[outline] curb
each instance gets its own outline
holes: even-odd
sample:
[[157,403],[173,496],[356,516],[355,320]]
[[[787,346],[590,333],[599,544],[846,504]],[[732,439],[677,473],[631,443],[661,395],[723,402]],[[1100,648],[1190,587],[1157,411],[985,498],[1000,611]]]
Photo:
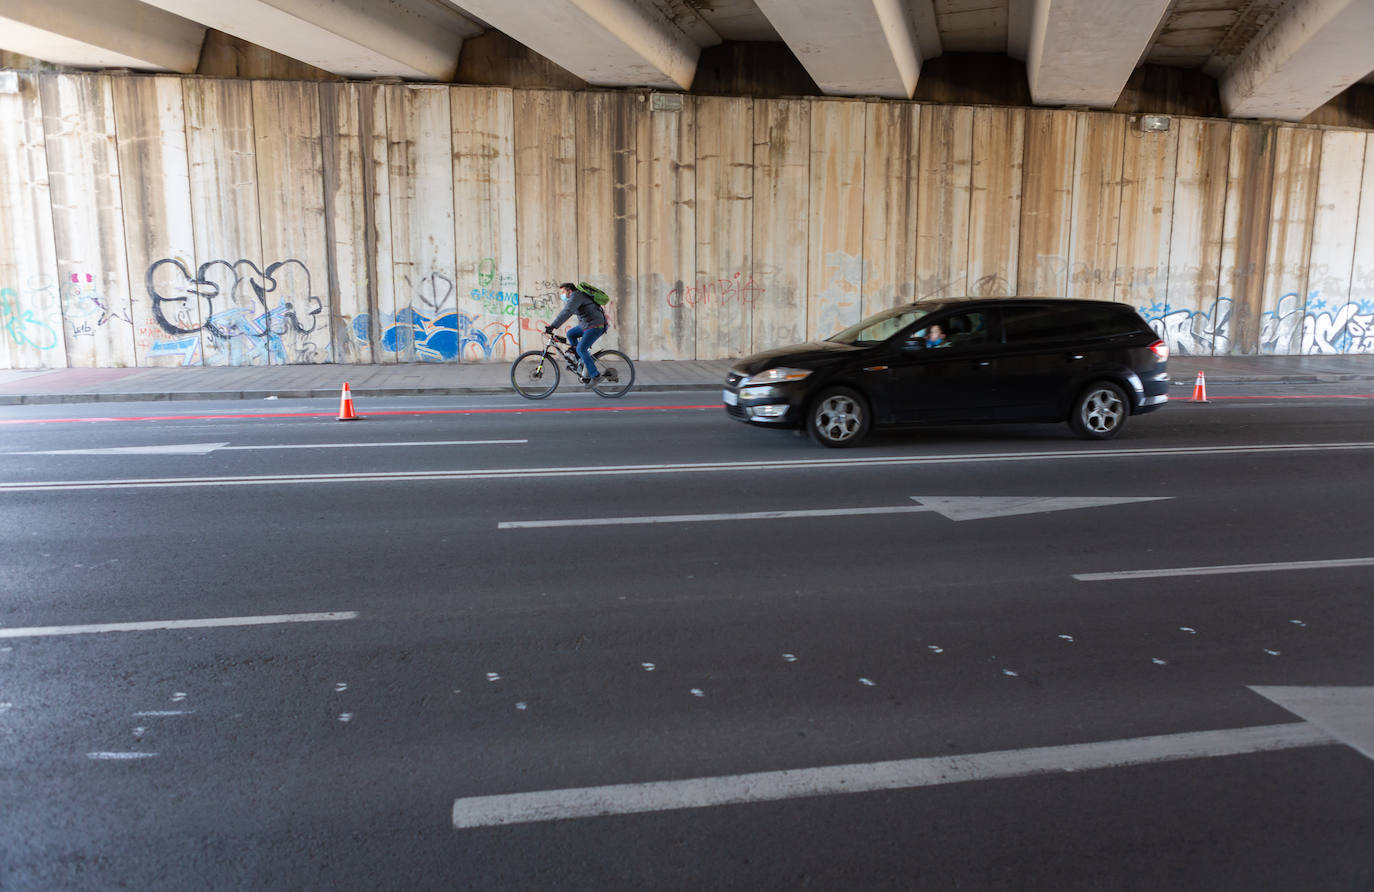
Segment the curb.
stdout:
[[[1374,375],[1355,374],[1347,375],[1334,374],[1328,375],[1306,374],[1293,374],[1276,377],[1272,376],[1238,374],[1224,377],[1208,377],[1208,384],[1234,385],[1245,384],[1295,385],[1334,384],[1374,380]],[[1194,387],[1194,380],[1170,380],[1172,386]]]
[[[339,399],[338,387],[325,390],[287,390],[138,392],[45,394],[0,394],[0,406],[73,404],[88,403],[196,401],[201,400],[265,400],[273,397],[281,399]],[[516,395],[509,385],[492,386],[392,388],[350,388],[354,397],[405,397],[483,395]],[[635,385],[631,392],[713,392],[720,386],[713,384],[661,384]],[[579,389],[569,387],[560,389],[569,392],[583,392]]]

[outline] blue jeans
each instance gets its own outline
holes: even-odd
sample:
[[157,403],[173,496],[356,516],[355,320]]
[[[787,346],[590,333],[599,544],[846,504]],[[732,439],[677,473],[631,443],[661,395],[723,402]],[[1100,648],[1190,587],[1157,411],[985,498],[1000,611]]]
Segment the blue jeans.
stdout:
[[590,346],[606,332],[606,326],[585,329],[579,325],[568,330],[567,336],[568,340],[581,360],[586,374],[590,377],[595,377],[598,373],[590,352]]

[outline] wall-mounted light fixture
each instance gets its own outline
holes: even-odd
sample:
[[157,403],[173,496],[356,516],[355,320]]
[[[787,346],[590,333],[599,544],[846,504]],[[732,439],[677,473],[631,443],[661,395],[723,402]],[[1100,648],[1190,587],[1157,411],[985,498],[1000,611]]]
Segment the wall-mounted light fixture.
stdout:
[[674,93],[652,93],[650,101],[650,107],[652,111],[680,111],[683,107],[683,95]]
[[1161,115],[1140,115],[1138,121],[1140,130],[1144,132],[1169,132],[1171,120],[1169,116]]

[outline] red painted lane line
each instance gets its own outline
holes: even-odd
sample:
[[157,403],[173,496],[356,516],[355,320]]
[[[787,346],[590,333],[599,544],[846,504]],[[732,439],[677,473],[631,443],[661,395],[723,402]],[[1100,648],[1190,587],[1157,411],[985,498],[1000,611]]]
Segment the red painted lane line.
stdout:
[[[1374,394],[1327,394],[1323,395],[1267,395],[1211,396],[1208,401],[1259,400],[1292,400],[1315,399],[1374,399]],[[1190,399],[1177,399],[1169,401],[1173,403],[1192,403]]]
[[[562,407],[469,409],[435,410],[393,410],[364,412],[361,417],[407,415],[494,414],[658,411],[722,409],[722,405],[685,405],[677,406]],[[221,420],[303,418],[336,418],[337,412],[313,413],[255,413],[233,414],[107,417],[38,419],[0,419],[0,425],[9,425],[149,421]]]

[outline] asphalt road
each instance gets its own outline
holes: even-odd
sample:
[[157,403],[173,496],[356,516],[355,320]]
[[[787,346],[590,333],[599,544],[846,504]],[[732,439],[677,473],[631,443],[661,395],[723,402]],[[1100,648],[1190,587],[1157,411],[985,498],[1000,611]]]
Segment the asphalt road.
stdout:
[[726,419],[711,394],[637,394],[613,403],[582,396],[361,401],[362,421],[339,424],[329,402],[289,401],[26,407],[0,411],[0,889],[435,888],[1374,889],[1374,511],[1374,398],[1327,388],[1213,387],[1213,404],[1167,406],[1107,444],[1076,441],[1062,425],[951,429],[878,437],[861,450],[824,450],[786,432],[752,429]]

